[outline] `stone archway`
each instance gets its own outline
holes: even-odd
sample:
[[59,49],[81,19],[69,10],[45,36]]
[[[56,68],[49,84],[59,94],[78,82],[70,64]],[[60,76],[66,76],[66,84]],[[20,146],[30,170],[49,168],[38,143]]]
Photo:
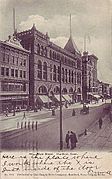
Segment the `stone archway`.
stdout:
[[67,93],[67,89],[65,88],[63,88],[62,93],[65,94]]
[[48,92],[47,91],[47,87],[43,85],[39,87],[38,90],[38,94],[47,94]]
[[73,93],[73,89],[72,86],[69,90],[69,93]]
[[60,89],[57,85],[54,89],[54,91],[57,95],[58,93],[59,95]]

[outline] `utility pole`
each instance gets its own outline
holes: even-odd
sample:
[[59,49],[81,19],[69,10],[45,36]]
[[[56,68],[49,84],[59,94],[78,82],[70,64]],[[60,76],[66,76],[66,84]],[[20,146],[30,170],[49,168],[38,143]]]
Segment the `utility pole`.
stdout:
[[71,13],[70,15],[70,38],[72,36],[72,32],[71,21]]
[[15,20],[15,8],[13,8],[13,30],[15,34],[16,26],[15,23],[16,25]]
[[61,70],[61,65],[62,67],[61,62],[61,58],[60,60],[60,150],[64,149],[63,148],[63,137],[62,124],[62,82],[61,75],[62,77]]
[[86,52],[86,33],[84,36],[84,52]]

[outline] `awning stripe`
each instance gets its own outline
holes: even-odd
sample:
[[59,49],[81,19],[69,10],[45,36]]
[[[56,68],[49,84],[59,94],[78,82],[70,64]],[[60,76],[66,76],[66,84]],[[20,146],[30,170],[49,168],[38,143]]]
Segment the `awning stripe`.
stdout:
[[38,96],[41,100],[43,103],[47,103],[52,102],[50,98],[46,95],[38,95]]

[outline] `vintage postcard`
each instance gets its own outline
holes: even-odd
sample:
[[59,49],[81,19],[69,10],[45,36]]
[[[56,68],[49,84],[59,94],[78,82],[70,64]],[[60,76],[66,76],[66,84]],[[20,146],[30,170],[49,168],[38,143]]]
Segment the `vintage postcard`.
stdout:
[[108,179],[112,179],[112,0],[18,0],[0,0],[0,175],[2,179],[24,178],[67,179],[81,179],[85,178],[90,179]]

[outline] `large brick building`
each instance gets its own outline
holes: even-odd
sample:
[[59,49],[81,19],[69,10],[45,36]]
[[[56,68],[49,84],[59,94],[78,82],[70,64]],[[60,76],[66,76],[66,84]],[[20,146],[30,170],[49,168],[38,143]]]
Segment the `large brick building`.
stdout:
[[72,96],[72,100],[77,101],[81,101],[82,97],[82,61],[81,54],[78,49],[71,36],[70,37],[64,49],[58,46],[51,42],[49,37],[47,33],[45,35],[37,30],[34,24],[31,29],[18,33],[17,32],[17,36],[20,40],[21,38],[21,43],[23,47],[31,52],[30,55],[29,59],[30,67],[29,71],[30,75],[30,86],[29,90],[30,96],[30,105],[33,106],[37,104],[38,102],[38,97],[42,98],[43,96],[43,101],[46,100],[48,95],[51,96],[53,95],[58,97],[60,85],[59,87],[60,71],[60,60],[61,62],[61,67],[62,65],[61,71],[62,71],[61,75],[62,83],[62,94],[63,94],[65,98],[69,99],[70,96]]
[[9,36],[9,39],[5,41],[0,41],[0,111],[3,111],[7,109],[10,111],[15,109],[16,108],[26,108],[27,104],[28,104],[29,90],[29,52],[21,46],[20,42],[13,36],[14,37]]
[[97,62],[98,58],[94,55],[93,54],[91,55],[88,54],[88,52],[84,52],[82,58],[82,95],[85,102],[90,96],[93,97],[91,96],[95,97],[95,95],[97,95],[96,97],[98,97],[98,86],[97,81],[98,83],[97,74]]

